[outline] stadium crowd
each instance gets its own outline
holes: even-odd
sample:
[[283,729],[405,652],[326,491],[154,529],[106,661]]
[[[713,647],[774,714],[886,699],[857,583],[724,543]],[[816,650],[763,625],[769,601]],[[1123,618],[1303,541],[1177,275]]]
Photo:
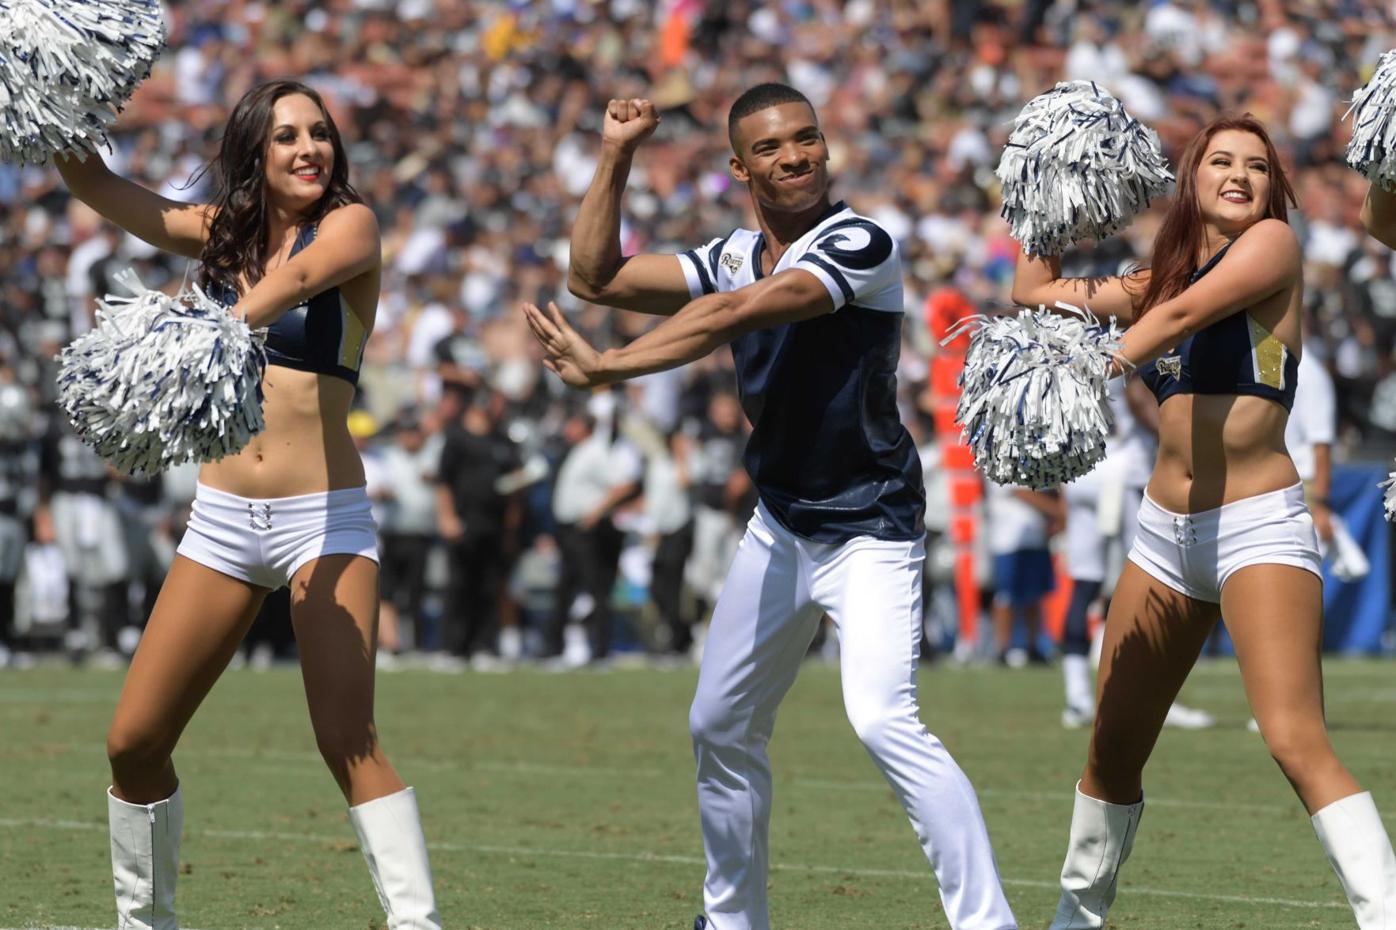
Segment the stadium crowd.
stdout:
[[[688,653],[754,499],[739,459],[744,427],[726,350],[687,368],[586,397],[566,389],[539,366],[517,304],[556,300],[599,346],[635,336],[651,319],[582,305],[565,290],[570,224],[592,173],[606,99],[648,96],[663,110],[663,124],[636,161],[623,232],[625,251],[680,251],[750,222],[727,170],[726,105],[750,84],[787,79],[815,102],[832,151],[837,194],[897,237],[907,276],[901,383],[904,420],[928,453],[928,530],[943,533],[928,362],[937,350],[932,308],[958,315],[1006,305],[1016,248],[999,216],[993,166],[1023,102],[1059,80],[1095,79],[1158,132],[1169,155],[1216,111],[1249,110],[1269,125],[1295,177],[1314,351],[1338,384],[1338,458],[1382,450],[1396,438],[1396,272],[1389,250],[1362,234],[1357,217],[1367,182],[1342,164],[1346,99],[1396,40],[1391,5],[1367,0],[1023,0],[1016,2],[825,0],[554,0],[504,3],[457,0],[185,0],[168,8],[169,49],[123,115],[105,157],[120,172],[178,199],[199,200],[228,105],[258,81],[291,74],[324,93],[348,144],[352,180],[378,214],[385,250],[384,292],[350,424],[366,455],[382,538],[385,654],[427,650],[441,668],[555,654],[571,665],[637,646],[650,653]],[[132,265],[147,284],[178,287],[191,269],[113,229],[68,196],[54,170],[0,164],[0,597],[14,615],[0,618],[0,668],[18,652],[61,641],[74,656],[118,661],[131,651],[194,492],[190,470],[150,480],[114,476],[73,436],[53,407],[56,352],[90,324],[98,296],[118,290],[113,274]],[[1076,271],[1113,271],[1146,257],[1159,216],[1155,209],[1119,237],[1071,256]],[[262,657],[289,637],[273,600],[255,637]],[[947,628],[953,605],[931,612]]]

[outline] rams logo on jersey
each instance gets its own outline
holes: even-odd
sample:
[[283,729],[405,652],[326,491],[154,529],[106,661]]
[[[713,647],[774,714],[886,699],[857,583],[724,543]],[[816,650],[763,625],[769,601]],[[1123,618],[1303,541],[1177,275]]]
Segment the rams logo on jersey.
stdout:
[[818,241],[818,249],[839,264],[849,269],[866,270],[874,268],[888,259],[893,249],[892,239],[883,229],[861,218],[833,224]]
[[744,258],[739,254],[732,252],[724,252],[719,259],[720,264],[728,270],[730,274],[734,276],[739,273],[744,263]]
[[1156,364],[1156,368],[1159,373],[1177,379],[1181,377],[1181,356],[1171,356],[1157,359]]

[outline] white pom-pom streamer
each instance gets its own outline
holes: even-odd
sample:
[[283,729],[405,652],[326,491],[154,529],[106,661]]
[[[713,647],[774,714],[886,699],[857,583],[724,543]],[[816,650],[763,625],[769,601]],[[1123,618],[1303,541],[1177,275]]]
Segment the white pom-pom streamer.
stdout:
[[1351,167],[1388,191],[1396,191],[1396,49],[1382,54],[1371,80],[1353,94],[1351,106],[1343,118],[1354,117],[1351,137],[1346,150],[1346,160]]
[[56,152],[90,151],[106,143],[106,130],[139,83],[145,78],[164,43],[164,25],[158,0],[0,0],[0,160],[41,163]]
[[975,328],[960,381],[962,393],[957,413],[965,441],[971,448],[977,465],[994,483],[1051,489],[1087,473],[1104,458],[1106,440],[1115,426],[1106,388],[1109,364],[1118,351],[1122,332],[1112,319],[1108,328],[1099,324],[1088,312],[1060,302],[1057,306],[1072,315],[1061,315],[1042,308],[1013,315],[969,318],[946,338],[953,338],[969,325]]
[[1158,134],[1132,117],[1118,100],[1090,81],[1059,82],[1054,89],[1031,99],[1018,115],[996,172],[1002,186],[1002,216],[1010,222],[1012,235],[1029,254],[1057,255],[1080,239],[1104,239],[1124,226],[1156,196],[1167,191],[1174,178],[1162,154]]
[[1389,474],[1387,480],[1378,485],[1385,489],[1384,502],[1384,514],[1387,521],[1396,523],[1396,469]]
[[96,326],[66,347],[59,355],[58,401],[82,439],[121,472],[154,474],[188,461],[212,461],[240,451],[264,426],[261,408],[261,378],[265,368],[264,331],[255,332],[196,287],[174,297],[146,289],[129,269],[116,279],[135,296],[128,298],[109,296],[100,301]]

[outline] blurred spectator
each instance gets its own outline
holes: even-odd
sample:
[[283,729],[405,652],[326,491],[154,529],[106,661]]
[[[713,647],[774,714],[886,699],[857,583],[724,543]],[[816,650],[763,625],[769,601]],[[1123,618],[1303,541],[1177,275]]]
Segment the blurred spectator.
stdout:
[[66,645],[73,662],[82,662],[94,654],[101,663],[109,663],[116,653],[118,631],[125,625],[126,603],[125,583],[130,567],[121,520],[112,497],[114,490],[111,472],[91,448],[82,442],[63,417],[52,417],[41,448],[40,504],[48,513],[70,582],[71,621]]
[[694,437],[695,446],[691,479],[694,487],[694,535],[693,552],[687,568],[687,579],[699,601],[699,617],[705,617],[715,603],[741,535],[755,505],[755,491],[741,461],[747,434],[744,415],[736,394],[723,391],[712,395],[708,403],[705,418],[697,424]]
[[477,655],[497,655],[499,605],[516,546],[519,512],[517,496],[500,494],[496,483],[521,464],[516,445],[499,429],[503,396],[481,391],[471,399],[458,421],[446,425],[436,477],[438,527],[448,547],[449,581],[441,642],[446,653],[466,660]]
[[[1064,510],[1057,494],[989,483],[987,497],[987,520],[993,563],[993,621],[995,645],[1000,663],[1019,667],[1029,662],[1044,664],[1047,660],[1040,645],[1042,599],[1055,588],[1055,572],[1048,543],[1064,526]],[[1014,626],[1020,623],[1026,632],[1026,650],[1014,644]]]
[[552,501],[557,543],[561,557],[550,643],[571,665],[608,657],[613,633],[611,603],[624,537],[613,521],[615,511],[640,492],[641,459],[631,443],[620,436],[618,416],[613,407],[602,406],[601,414],[575,415],[564,424],[564,436],[572,448],[558,470]]
[[38,481],[38,457],[35,445],[35,427],[34,406],[29,391],[15,382],[11,369],[0,368],[0,669],[16,661],[16,585],[24,563],[26,543],[29,534],[26,526],[33,512]]
[[424,609],[427,591],[426,576],[430,551],[437,537],[437,504],[435,487],[444,441],[440,431],[432,429],[411,411],[405,411],[391,424],[389,440],[384,443],[379,463],[384,493],[380,525],[382,613],[393,616],[399,632],[399,648],[405,638],[418,650],[427,649]]
[[687,654],[692,644],[692,617],[685,612],[683,592],[685,567],[693,549],[694,529],[691,497],[692,475],[692,440],[676,428],[664,438],[664,443],[647,457],[643,489],[644,523],[646,529],[655,539],[649,593],[661,621],[661,642],[667,650],[676,654]]

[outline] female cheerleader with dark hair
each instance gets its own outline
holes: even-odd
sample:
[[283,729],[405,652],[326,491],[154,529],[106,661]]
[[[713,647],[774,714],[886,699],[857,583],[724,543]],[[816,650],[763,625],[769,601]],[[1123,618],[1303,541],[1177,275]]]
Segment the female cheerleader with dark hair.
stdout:
[[1304,804],[1363,930],[1396,928],[1396,858],[1377,809],[1335,755],[1325,728],[1321,666],[1322,586],[1315,530],[1283,434],[1294,395],[1300,340],[1301,252],[1286,215],[1294,195],[1264,126],[1249,115],[1213,121],[1191,141],[1180,159],[1177,193],[1155,240],[1151,267],[1118,277],[1062,279],[1058,258],[1023,256],[1017,264],[1013,298],[1029,307],[1065,301],[1128,324],[1116,371],[1134,368],[1159,401],[1159,453],[1138,518],[1136,539],[1110,605],[1097,686],[1097,714],[1085,769],[1078,785],[1060,899],[1051,930],[1102,927],[1115,894],[1118,870],[1130,851],[1143,807],[1142,773],[1166,715],[1216,621],[1223,616],[1233,641],[1248,698],[1270,752]]
[[171,755],[182,731],[229,661],[270,590],[289,585],[305,690],[318,748],[341,789],[391,930],[440,928],[416,801],[380,749],[373,713],[378,571],[375,528],[364,487],[365,473],[346,425],[366,338],[373,325],[382,266],[376,218],[348,181],[348,167],[339,132],[317,92],[298,82],[276,81],[251,89],[232,110],[215,164],[216,196],[209,205],[172,202],[110,172],[99,157],[55,160],[73,195],[136,236],[166,251],[200,260],[199,284],[254,328],[269,327],[263,388],[265,428],[241,453],[202,466],[193,514],[131,665],[106,739],[112,775],[109,814],[119,927],[172,930],[183,806]]

